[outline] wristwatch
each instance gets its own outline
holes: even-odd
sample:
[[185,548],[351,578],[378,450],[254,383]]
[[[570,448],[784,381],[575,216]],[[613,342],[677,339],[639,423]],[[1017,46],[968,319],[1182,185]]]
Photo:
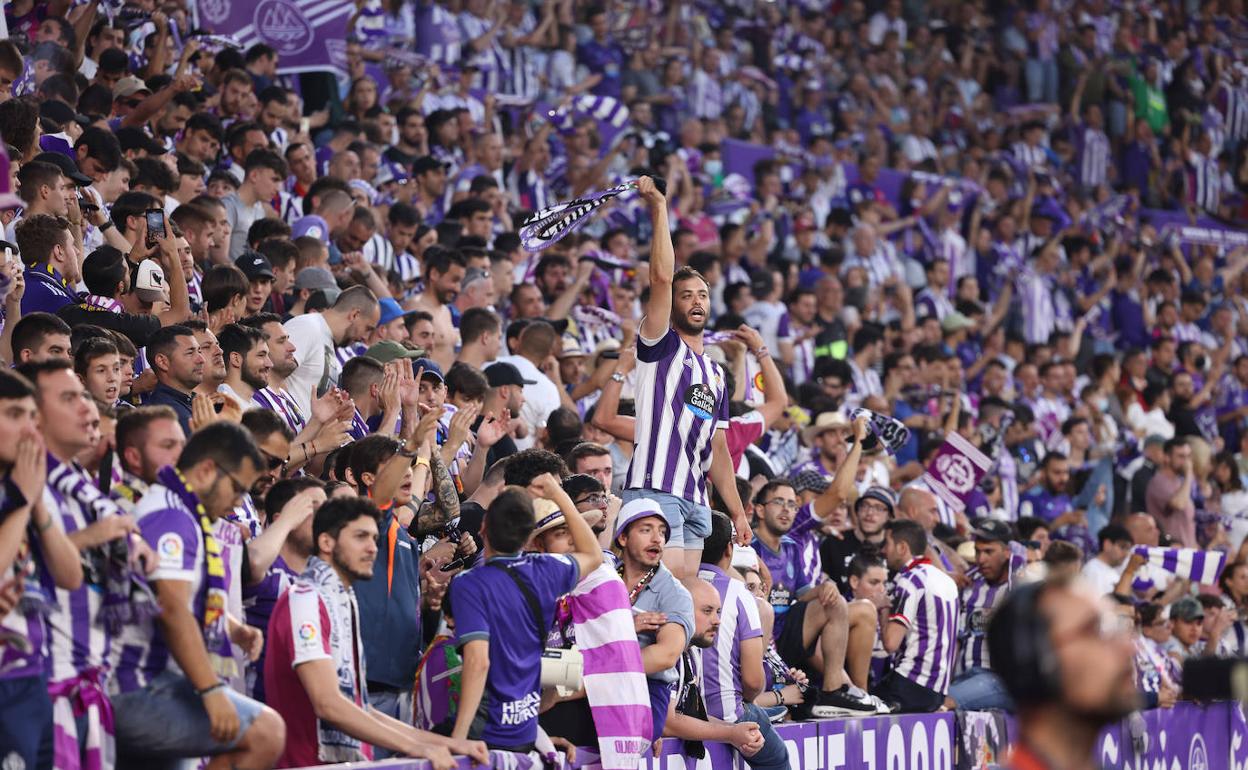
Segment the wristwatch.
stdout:
[[619,372],[615,372],[611,375],[611,379],[615,382],[622,384],[625,380],[625,375]]

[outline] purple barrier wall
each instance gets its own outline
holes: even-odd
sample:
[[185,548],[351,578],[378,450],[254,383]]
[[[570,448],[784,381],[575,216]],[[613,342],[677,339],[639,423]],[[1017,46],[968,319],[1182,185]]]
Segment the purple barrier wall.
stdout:
[[[793,770],[985,770],[1001,761],[1013,725],[1005,715],[994,711],[957,713],[919,714],[790,723],[776,727],[785,742]],[[1219,703],[1205,706],[1182,702],[1173,709],[1145,711],[1134,727],[1129,720],[1103,731],[1096,745],[1096,759],[1103,770],[1248,770],[1248,724],[1238,703]],[[664,740],[659,756],[643,758],[638,770],[743,770],[747,767],[740,755],[723,744],[707,743],[705,758],[695,759],[684,755],[680,740]],[[406,759],[349,765],[354,770],[431,770],[429,761]],[[492,751],[492,770],[538,770],[527,757]],[[470,761],[461,757],[458,770],[473,770]],[[596,764],[586,764],[584,770],[595,770]],[[566,763],[557,770],[570,770]]]

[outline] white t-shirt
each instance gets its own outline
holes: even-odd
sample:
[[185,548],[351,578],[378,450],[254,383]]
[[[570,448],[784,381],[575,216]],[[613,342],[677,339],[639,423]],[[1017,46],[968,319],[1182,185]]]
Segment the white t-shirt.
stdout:
[[1111,594],[1121,577],[1123,566],[1116,568],[1110,566],[1098,558],[1093,558],[1083,565],[1082,576],[1093,588],[1098,595],[1106,595]]
[[292,318],[283,325],[296,348],[295,355],[298,366],[286,382],[286,389],[306,416],[311,413],[311,403],[319,391],[337,383],[341,369],[335,355],[335,342],[328,324],[320,313],[309,313]]
[[525,402],[520,411],[520,415],[529,426],[530,431],[527,437],[515,440],[518,449],[522,450],[534,446],[536,439],[536,432],[545,426],[549,414],[562,405],[558,388],[551,380],[526,358],[517,355],[499,357],[498,361],[509,363],[516,367],[525,380],[534,381],[534,384],[524,386],[523,390]]

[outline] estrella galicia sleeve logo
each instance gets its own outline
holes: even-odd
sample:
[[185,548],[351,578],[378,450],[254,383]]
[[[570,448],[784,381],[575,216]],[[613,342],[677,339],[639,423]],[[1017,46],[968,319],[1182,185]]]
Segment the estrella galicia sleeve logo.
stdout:
[[700,419],[706,420],[711,418],[715,409],[715,396],[713,392],[706,384],[696,383],[689,386],[684,395],[684,402],[687,409]]
[[312,44],[315,38],[314,30],[301,9],[295,4],[286,0],[262,0],[257,6],[253,17],[256,30],[260,38],[272,46],[282,55],[293,55],[303,52]]

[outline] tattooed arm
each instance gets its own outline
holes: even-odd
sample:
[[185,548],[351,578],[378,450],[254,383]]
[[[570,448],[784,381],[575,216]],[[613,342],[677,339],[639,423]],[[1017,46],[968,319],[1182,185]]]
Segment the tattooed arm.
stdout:
[[423,533],[435,531],[445,527],[448,522],[458,517],[460,512],[458,491],[445,464],[435,451],[430,458],[430,468],[432,475],[435,498],[434,504],[430,506],[422,506],[418,515],[417,526],[419,532]]

